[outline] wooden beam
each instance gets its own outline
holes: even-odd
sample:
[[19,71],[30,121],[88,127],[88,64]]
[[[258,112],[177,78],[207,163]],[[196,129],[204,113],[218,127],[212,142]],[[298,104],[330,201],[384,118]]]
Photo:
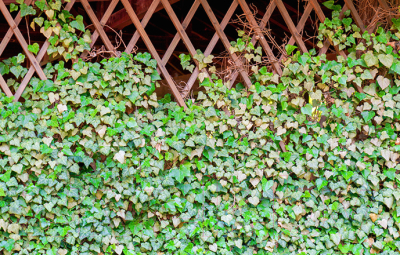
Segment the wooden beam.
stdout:
[[[238,5],[238,4],[237,0],[234,0],[231,5],[222,21],[220,25],[222,29],[225,29],[232,16]],[[197,80],[199,74],[199,70],[197,68],[190,77],[186,85],[184,90],[186,94],[188,94]],[[215,33],[204,53],[205,58],[206,57],[210,55],[215,47],[219,39],[218,33],[215,32]]]
[[[165,10],[166,10],[168,15],[173,23],[176,29],[187,49],[188,49],[193,60],[195,58],[194,57],[197,53],[191,41],[186,33],[185,29],[180,22],[168,1],[169,0],[161,0],[161,1],[164,6]],[[203,71],[210,79],[207,69],[203,68]],[[200,69],[199,63],[196,59],[194,61],[198,67],[195,67]]]
[[[132,22],[126,10],[127,9],[123,9],[118,11],[111,15],[110,19],[108,21],[107,25],[113,28],[113,29],[120,30],[129,25],[133,23]],[[137,3],[136,4],[133,9],[137,15],[139,19],[142,19],[145,15],[151,3],[147,0],[137,0],[133,3]],[[155,11],[156,12],[160,11],[160,10],[164,9],[163,5],[160,3],[157,7]],[[169,0],[170,4],[173,4],[181,0]],[[137,4],[140,2],[144,2],[148,5],[141,4]]]
[[[157,7],[160,3],[160,0],[154,0],[147,11],[141,22],[141,23],[144,29],[146,27],[151,17],[154,13]],[[134,35],[133,36],[127,46],[125,50],[128,54],[131,53],[138,40],[140,37],[140,35],[138,31],[135,31]]]
[[[303,31],[305,24],[310,15],[313,8],[312,4],[309,2],[304,10],[304,13],[301,18],[296,28],[299,34]],[[292,45],[295,43],[294,37],[292,35],[287,44]],[[280,60],[282,59],[284,55],[283,54],[280,58]]]
[[[181,38],[180,37],[179,33],[176,33],[172,41],[166,51],[162,59],[164,65],[166,65],[166,64],[173,53]],[[191,8],[187,14],[183,22],[182,23],[183,28],[185,28],[186,29],[192,19],[200,4],[199,0],[195,0]]]
[[[15,0],[1,0],[7,5],[8,5],[12,3],[14,3],[14,4],[18,2]],[[87,0],[90,2],[108,2],[112,0],[110,0]],[[77,2],[79,2],[82,0],[77,0]],[[63,0],[64,3],[67,1]]]
[[284,20],[296,42],[299,47],[303,53],[308,52],[308,51],[303,41],[292,20],[288,13],[286,8],[283,3],[282,0],[274,0]]
[[1,74],[0,75],[0,86],[6,95],[6,96],[10,97],[14,95],[13,94],[9,88],[6,82]]
[[270,47],[264,36],[261,31],[262,31],[261,28],[255,19],[252,13],[245,0],[238,0],[239,3],[245,14],[247,19],[250,23],[253,28],[255,28],[255,31],[258,37],[258,39],[264,50],[269,58],[272,62],[273,69],[280,75],[282,72],[281,68]]
[[239,68],[239,71],[247,87],[250,87],[252,84],[248,75],[244,67],[242,62],[235,53],[231,53],[230,50],[231,45],[219,23],[212,10],[207,1],[208,0],[200,0],[203,7],[215,29],[225,48],[229,53],[236,66]]
[[140,35],[153,57],[157,62],[157,64],[160,70],[164,77],[167,81],[177,101],[180,106],[184,107],[186,111],[187,107],[180,93],[176,87],[174,82],[168,72],[166,68],[162,63],[162,61],[152,43],[150,39],[144,29],[138,17],[137,16],[128,0],[121,0],[132,22],[135,26]]
[[353,0],[344,0],[346,5],[350,10],[356,24],[361,30],[361,31],[363,34],[365,30],[366,31],[364,24],[355,7],[352,1]]
[[[81,3],[89,17],[93,24],[95,28],[105,45],[108,51],[109,51],[113,52],[115,49],[114,45],[112,45],[112,44],[104,30],[102,24],[100,24],[99,20],[98,20],[96,15],[92,9],[88,0],[81,0]],[[115,0],[113,1],[116,6],[117,1],[119,0]]]

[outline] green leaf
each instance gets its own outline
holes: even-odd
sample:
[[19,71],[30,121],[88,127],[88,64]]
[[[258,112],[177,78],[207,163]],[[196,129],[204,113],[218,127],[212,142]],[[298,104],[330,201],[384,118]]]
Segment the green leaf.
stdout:
[[274,182],[273,180],[268,180],[264,177],[263,176],[262,183],[262,188],[264,192],[266,192],[273,186]]
[[374,53],[369,52],[365,54],[364,55],[364,60],[369,68],[370,67],[377,65],[376,66],[380,63],[379,62],[377,57],[372,54]]
[[85,32],[85,27],[83,21],[83,17],[81,15],[77,15],[79,16],[76,16],[75,21],[74,19],[71,23],[70,21],[70,26],[79,30],[83,32]]
[[114,62],[113,70],[116,71],[121,72],[119,73],[124,74],[125,68],[125,63],[124,59],[119,59],[118,61]]
[[29,5],[29,6],[24,3],[23,2],[20,6],[21,10],[21,17],[24,17],[30,15],[34,15],[36,14],[36,10],[33,8],[34,7]]
[[379,54],[378,57],[379,61],[385,66],[388,68],[390,68],[392,66],[394,59],[394,57],[390,54]]
[[22,76],[21,74],[23,73],[24,69],[21,65],[17,65],[19,66],[12,66],[10,69],[11,73],[15,75],[16,78],[20,78],[18,77]]
[[334,4],[335,4],[334,0],[329,0],[322,3],[322,4],[329,9],[333,9]]
[[46,1],[44,0],[37,0],[36,2],[35,0],[35,5],[42,11],[44,11],[44,9],[46,6]]
[[182,183],[183,179],[186,177],[190,176],[190,170],[192,166],[193,165],[189,162],[185,162],[187,163],[180,165],[180,168],[174,168],[171,172],[171,176],[175,178],[179,183]]
[[39,44],[37,43],[32,44],[34,45],[28,45],[28,50],[35,54],[36,55],[38,53],[39,49]]
[[5,64],[2,62],[0,62],[0,74],[3,75],[8,74],[10,70],[9,71],[9,66]]
[[301,111],[303,114],[311,116],[312,114],[313,108],[311,104],[306,104],[305,106],[301,108]]
[[13,3],[11,3],[10,6],[10,12],[17,11],[18,11],[18,5],[16,5]]
[[342,175],[345,179],[347,182],[354,174],[354,172],[352,171],[344,171],[343,170]]
[[392,168],[390,168],[384,171],[384,175],[390,179],[390,180],[394,180],[396,177],[396,169]]
[[340,251],[344,254],[348,254],[352,248],[352,245],[351,244],[347,244],[345,245],[339,244],[338,248],[339,248]]
[[[8,240],[6,241],[3,241],[1,244],[1,246],[5,248],[6,250],[10,252],[12,251],[14,247],[15,241],[14,239],[8,238]],[[4,244],[2,243],[4,242]]]
[[375,115],[375,112],[373,111],[363,111],[361,114],[365,121],[366,122],[368,123]]
[[328,183],[325,178],[320,178],[316,180],[316,184],[319,191],[324,187],[328,185]]
[[287,55],[289,55],[297,48],[299,47],[293,45],[287,44],[285,47],[285,48]]

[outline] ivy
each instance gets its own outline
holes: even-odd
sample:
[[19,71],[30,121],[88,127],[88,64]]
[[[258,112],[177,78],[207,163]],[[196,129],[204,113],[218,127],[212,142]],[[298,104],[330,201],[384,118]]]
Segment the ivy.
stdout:
[[[239,31],[239,39],[232,43],[231,51],[246,57],[252,66],[252,86],[246,89],[241,83],[230,89],[214,72],[213,58],[198,51],[193,59],[210,71],[211,77],[200,74],[200,84],[205,88],[188,101],[186,111],[172,100],[170,94],[161,99],[154,93],[160,78],[156,73],[156,64],[149,53],[127,54],[93,63],[76,60],[70,69],[62,60],[43,69],[49,78],[46,82],[33,77],[23,94],[21,102],[13,102],[13,98],[0,94],[0,252],[6,254],[296,254],[398,254],[400,223],[400,137],[400,78],[396,70],[399,57],[391,45],[400,38],[396,19],[391,30],[361,35],[347,12],[344,20],[337,19],[339,11],[331,2],[334,16],[321,24],[318,37],[322,43],[327,38],[350,55],[327,61],[325,54],[318,57],[315,50],[302,54],[293,47],[287,46],[282,77],[273,74],[259,60],[263,53],[251,44],[247,34]],[[80,29],[79,18],[62,11],[61,1],[35,1],[39,18],[45,16],[43,30],[51,29],[52,54],[64,55],[60,47]],[[21,66],[26,57],[21,54],[0,63],[0,72],[11,77],[6,81],[15,92],[27,69]],[[51,22],[56,20],[65,27],[57,34]],[[192,58],[181,55],[183,65],[191,64]]]

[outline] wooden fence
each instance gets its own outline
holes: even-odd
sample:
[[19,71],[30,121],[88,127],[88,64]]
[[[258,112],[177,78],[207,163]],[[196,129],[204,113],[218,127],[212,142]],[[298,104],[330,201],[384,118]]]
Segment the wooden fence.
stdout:
[[[301,35],[310,13],[314,10],[320,22],[324,21],[325,17],[318,0],[309,0],[299,21],[295,24],[288,12],[282,0],[271,0],[261,22],[257,22],[246,0],[233,0],[223,19],[220,23],[207,0],[195,0],[185,19],[181,23],[168,0],[154,0],[141,20],[138,17],[129,0],[111,0],[102,17],[98,18],[87,0],[79,0],[95,28],[92,37],[92,47],[99,36],[107,50],[113,51],[114,47],[103,28],[115,10],[117,4],[121,1],[129,17],[136,28],[136,31],[127,45],[125,52],[131,52],[140,38],[142,39],[150,53],[157,62],[158,70],[168,84],[176,100],[180,105],[185,107],[184,99],[176,86],[174,81],[165,67],[181,39],[192,57],[197,53],[186,31],[186,29],[201,4],[216,31],[204,53],[205,57],[210,54],[220,39],[231,58],[240,71],[230,80],[232,85],[239,74],[245,85],[250,86],[251,82],[247,72],[241,67],[243,63],[234,53],[230,53],[229,49],[231,45],[224,31],[237,8],[241,8],[251,26],[256,29],[257,36],[253,38],[252,44],[259,43],[270,60],[274,73],[282,74],[282,69],[269,44],[261,32],[269,21],[272,13],[277,8],[291,34],[289,44],[295,43],[302,52],[308,52]],[[50,43],[45,41],[36,57],[28,49],[28,45],[18,26],[22,19],[19,12],[13,19],[4,1],[0,0],[0,9],[9,26],[8,31],[0,44],[0,56],[14,34],[31,64],[17,91],[13,94],[0,73],[0,85],[6,96],[14,96],[17,101],[35,73],[41,79],[45,80],[46,76],[40,64],[45,55]],[[156,9],[161,3],[177,31],[165,54],[161,58],[145,30],[145,28]],[[345,5],[341,14],[343,16],[345,11],[349,9],[357,25],[364,31],[365,27],[354,5],[352,0],[345,0]],[[198,62],[188,82],[185,89],[190,91],[200,72]],[[318,53],[325,54],[332,43],[327,39],[323,46]],[[64,6],[66,10],[71,10],[77,0],[72,0]],[[346,57],[345,53],[336,49],[338,54]],[[33,0],[25,0],[26,4],[31,5]],[[386,1],[380,0],[380,4],[385,7]],[[203,70],[206,74],[208,70]]]

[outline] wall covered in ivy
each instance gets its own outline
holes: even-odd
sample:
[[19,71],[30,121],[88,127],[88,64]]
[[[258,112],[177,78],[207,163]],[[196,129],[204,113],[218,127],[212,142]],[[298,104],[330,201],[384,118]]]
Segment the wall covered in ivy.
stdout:
[[[400,137],[400,58],[397,52],[400,20],[395,20],[391,30],[378,29],[376,34],[361,33],[349,17],[340,21],[336,12],[320,26],[320,40],[330,37],[342,49],[346,50],[348,57],[330,61],[312,51],[301,55],[294,47],[287,46],[288,57],[281,77],[268,73],[266,66],[253,67],[253,87],[229,89],[218,79],[202,78],[201,85],[206,89],[187,102],[187,111],[171,100],[169,95],[159,100],[154,92],[160,78],[155,69],[156,63],[149,54],[125,55],[95,63],[76,62],[69,70],[62,61],[54,65],[48,64],[45,70],[48,80],[32,79],[23,96],[24,102],[13,102],[12,98],[0,95],[0,254],[307,254],[399,254],[400,208]],[[253,48],[244,34],[232,46],[233,51],[246,51],[256,63],[261,50]],[[2,64],[19,66],[22,55]],[[17,76],[8,83],[18,88]]]

